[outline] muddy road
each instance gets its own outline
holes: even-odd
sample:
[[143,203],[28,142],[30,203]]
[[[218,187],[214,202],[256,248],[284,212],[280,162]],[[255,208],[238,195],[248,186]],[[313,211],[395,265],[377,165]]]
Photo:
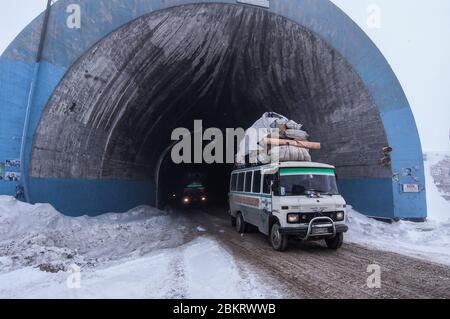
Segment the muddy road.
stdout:
[[[208,235],[212,236],[221,242],[226,249],[233,255],[238,263],[249,265],[262,276],[286,298],[450,298],[450,267],[427,262],[393,253],[370,249],[355,244],[347,243],[338,251],[330,251],[320,242],[301,242],[291,241],[288,251],[282,253],[272,250],[265,236],[256,232],[242,235],[238,234],[231,226],[224,208],[210,208],[203,210],[192,210],[184,213],[189,214],[191,220],[206,229]],[[373,264],[379,265],[381,269],[381,288],[368,288],[367,279],[372,274],[367,272],[368,266]]]

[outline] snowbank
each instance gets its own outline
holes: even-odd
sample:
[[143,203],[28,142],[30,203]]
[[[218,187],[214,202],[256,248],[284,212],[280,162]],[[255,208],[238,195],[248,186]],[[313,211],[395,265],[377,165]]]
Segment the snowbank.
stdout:
[[446,222],[430,221],[423,223],[417,223],[402,221],[391,224],[371,219],[357,212],[350,207],[348,219],[349,223],[349,231],[346,235],[346,241],[376,248],[382,250],[394,252],[434,262],[450,265],[450,220]]
[[[182,216],[165,212],[149,207],[140,207],[123,214],[108,214],[93,218],[88,217],[70,218],[62,215],[49,205],[41,204],[31,205],[20,202],[10,197],[0,196],[0,298],[275,298],[279,297],[275,290],[255,276],[250,266],[238,264],[215,240],[205,237],[194,237],[204,235],[204,229],[192,224]],[[73,276],[73,265],[80,266],[80,289],[70,289],[66,281]]]
[[238,268],[231,256],[227,253],[215,242],[205,237],[201,237],[186,245],[176,248],[162,250],[145,257],[125,260],[115,264],[80,273],[80,289],[68,289],[67,282],[70,275],[62,272],[54,274],[43,272],[31,267],[24,268],[0,275],[0,297],[7,298],[162,298],[275,298],[279,297],[273,290],[251,273]]
[[424,223],[416,223],[401,221],[397,223],[389,224],[370,219],[350,208],[349,211],[349,232],[346,238],[347,241],[356,243],[384,250],[390,251],[440,263],[450,265],[450,203],[442,196],[437,187],[431,173],[431,168],[446,158],[450,154],[426,153],[425,169],[427,196],[428,216],[428,221]]
[[55,210],[52,206],[45,204],[30,205],[16,200],[12,197],[0,196],[0,272],[13,270],[24,266],[43,267],[52,267],[56,269],[66,269],[68,265],[75,263],[84,268],[110,261],[131,256],[141,256],[156,249],[178,246],[185,242],[184,233],[180,230],[183,223],[167,213],[150,207],[139,207],[123,214],[108,214],[93,218],[86,217],[72,218],[64,216]]

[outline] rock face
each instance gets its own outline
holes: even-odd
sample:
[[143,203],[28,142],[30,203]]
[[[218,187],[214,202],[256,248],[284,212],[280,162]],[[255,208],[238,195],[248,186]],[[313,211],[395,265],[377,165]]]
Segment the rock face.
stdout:
[[443,160],[440,161],[436,164],[431,167],[431,173],[435,183],[441,193],[445,195],[442,196],[447,200],[450,201],[450,156],[445,156]]
[[144,180],[153,179],[159,154],[169,145],[171,130],[181,126],[191,128],[194,119],[203,119],[205,127],[247,127],[265,111],[275,111],[304,124],[312,139],[322,142],[323,149],[313,154],[314,160],[336,164],[341,178],[379,178],[391,176],[391,167],[379,165],[381,149],[388,145],[381,119],[372,99],[358,76],[341,56],[313,33],[284,18],[258,8],[220,4],[203,4],[182,6],[156,12],[135,20],[106,37],[81,58],[69,71],[53,94],[42,116],[34,141],[30,166],[32,177],[45,178],[123,179]]

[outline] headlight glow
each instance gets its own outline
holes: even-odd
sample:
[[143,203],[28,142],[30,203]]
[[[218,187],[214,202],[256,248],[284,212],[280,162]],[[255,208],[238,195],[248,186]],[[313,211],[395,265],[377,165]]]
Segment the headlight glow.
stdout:
[[300,216],[297,214],[289,214],[288,213],[287,218],[288,223],[299,223],[300,219]]
[[336,220],[339,221],[343,221],[345,216],[344,212],[337,212],[336,215]]

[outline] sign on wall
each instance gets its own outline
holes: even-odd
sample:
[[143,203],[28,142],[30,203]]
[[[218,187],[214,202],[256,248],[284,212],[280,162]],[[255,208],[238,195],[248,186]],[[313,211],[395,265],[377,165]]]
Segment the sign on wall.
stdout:
[[420,192],[419,185],[417,184],[403,184],[402,186],[404,194],[405,193],[418,193]]

